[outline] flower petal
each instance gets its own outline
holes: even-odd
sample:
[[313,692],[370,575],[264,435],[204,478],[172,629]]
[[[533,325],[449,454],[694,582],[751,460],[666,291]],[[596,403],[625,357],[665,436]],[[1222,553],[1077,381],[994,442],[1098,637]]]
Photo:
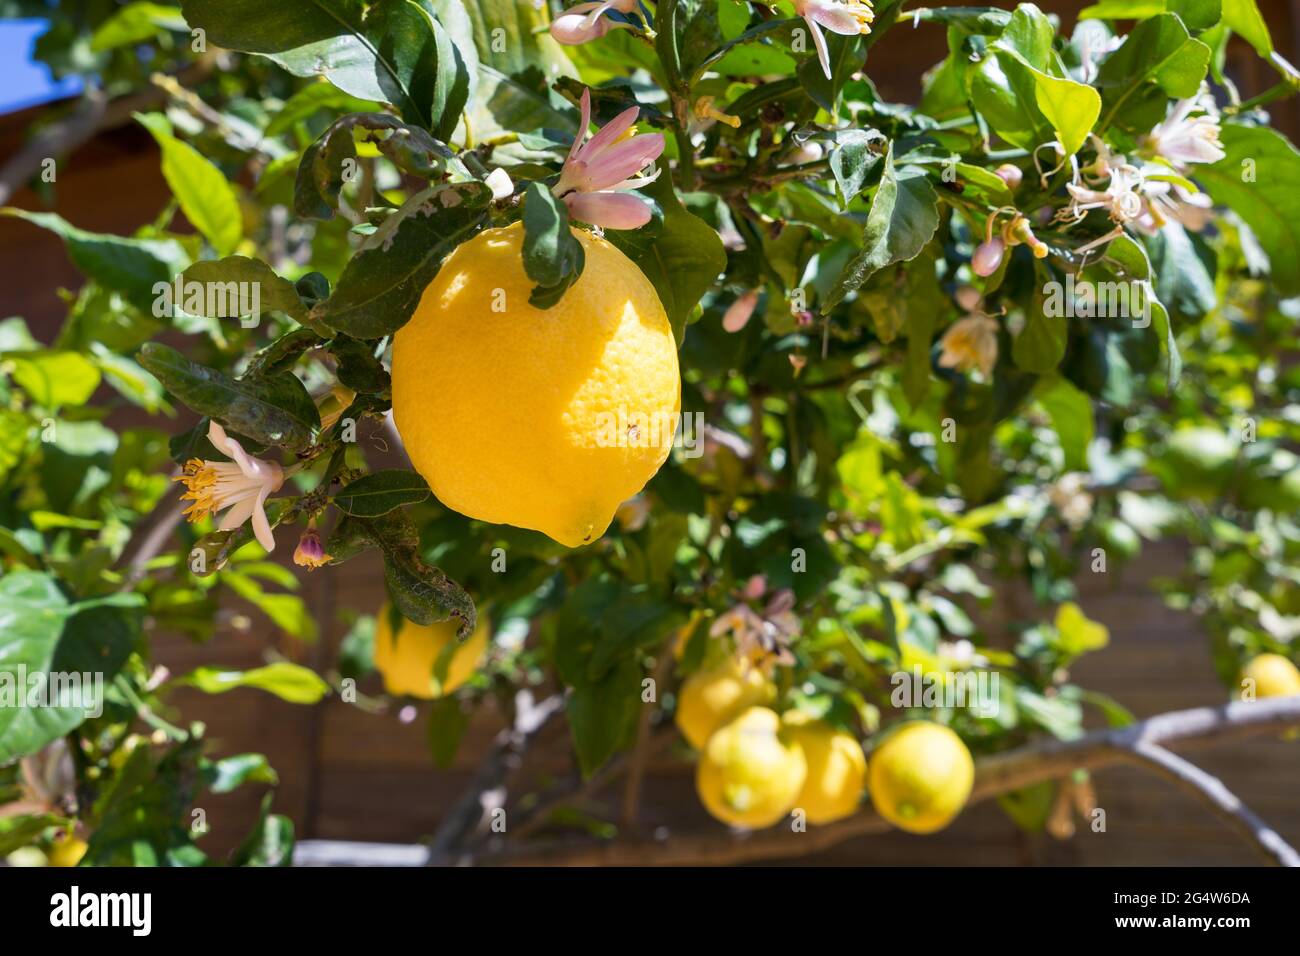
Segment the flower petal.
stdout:
[[639,107],[634,106],[625,110],[597,132],[585,146],[583,151],[584,157],[590,161],[594,154],[612,145],[629,129],[636,123],[640,111]]
[[808,16],[805,20],[811,32],[818,57],[826,78],[830,79],[832,75],[829,60],[829,53],[826,41],[817,22]]
[[255,536],[264,549],[269,553],[274,550],[275,542],[271,527],[265,513],[264,506],[270,489],[264,487],[257,496],[251,512]]
[[576,135],[566,161],[566,165],[574,160],[588,134],[591,117],[591,104],[589,88],[584,88],[580,103],[581,116]]
[[645,225],[651,218],[651,208],[638,197],[628,193],[604,192],[577,192],[568,194],[563,197],[571,215],[575,219],[605,228],[622,230],[635,229]]

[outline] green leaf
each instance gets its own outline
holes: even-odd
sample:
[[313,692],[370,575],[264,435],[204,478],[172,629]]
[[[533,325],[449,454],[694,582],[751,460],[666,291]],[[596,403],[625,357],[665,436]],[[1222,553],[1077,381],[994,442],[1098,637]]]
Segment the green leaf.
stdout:
[[352,481],[334,496],[333,503],[347,514],[359,517],[376,517],[386,514],[396,508],[422,501],[429,497],[430,490],[425,480],[415,472],[395,469],[372,473]]
[[567,206],[544,184],[534,181],[528,185],[524,199],[522,256],[525,272],[537,285],[530,294],[529,301],[535,308],[547,309],[559,302],[565,292],[580,277],[585,264],[585,253],[582,245],[570,226]]
[[311,704],[320,701],[329,691],[329,685],[311,669],[288,662],[278,662],[246,671],[223,670],[218,668],[201,667],[178,679],[177,684],[194,687],[206,693],[217,694],[238,688],[255,688],[272,694],[290,703]]
[[385,562],[385,580],[394,605],[403,616],[418,624],[429,625],[455,617],[459,619],[458,634],[461,639],[469,637],[476,625],[476,611],[472,600],[464,590],[437,568],[429,566],[419,552],[419,533],[404,510],[395,509],[379,518],[346,517],[340,522],[330,540],[331,554],[341,561],[340,555],[350,556],[370,545],[381,549]]
[[427,97],[430,103],[431,131],[440,140],[449,140],[455,131],[468,100],[471,87],[470,69],[465,58],[446,30],[435,18],[433,6],[430,0],[406,0],[407,4],[424,19],[430,32],[428,36],[421,36],[415,31],[400,32],[395,46],[399,54],[397,60],[399,64],[410,61],[412,65],[413,89],[421,100]]
[[379,395],[387,393],[391,387],[391,375],[376,356],[374,346],[341,334],[330,342],[329,349],[338,361],[337,373],[340,384],[358,393]]
[[310,443],[320,424],[316,407],[305,387],[293,374],[285,372],[267,376],[236,380],[218,371],[191,361],[173,349],[160,343],[147,343],[138,354],[139,361],[160,380],[171,394],[197,412],[215,419],[233,431],[264,445],[275,445],[295,452]]
[[1251,45],[1260,57],[1267,59],[1272,55],[1275,49],[1266,23],[1255,0],[1222,0],[1222,20],[1231,30],[1239,35]]
[[229,793],[246,783],[263,783],[273,785],[278,784],[278,776],[264,755],[257,753],[244,753],[205,763],[203,772],[208,788],[215,793]]
[[[1189,29],[1195,31],[1203,31],[1215,26],[1221,20],[1224,3],[1219,0],[1168,0],[1167,8],[1170,12],[1178,14]],[[1245,0],[1249,5],[1254,6],[1254,0]],[[1227,0],[1228,6],[1236,0]]]
[[209,242],[219,255],[229,255],[242,241],[242,218],[237,197],[222,171],[188,144],[174,137],[168,120],[161,113],[137,114],[133,116],[148,130],[162,150],[162,173],[187,219]]
[[[103,688],[116,675],[139,641],[143,598],[136,594],[72,603],[64,595],[51,575],[22,569],[0,578],[0,764],[35,752],[51,741],[73,730],[103,706]],[[28,695],[38,681],[43,681],[42,696],[34,699]]]
[[885,155],[881,180],[873,199],[863,235],[862,250],[845,267],[823,304],[822,311],[825,315],[850,292],[859,288],[876,272],[894,263],[914,259],[932,238],[939,225],[937,197],[923,170],[915,167],[895,168],[892,141]]
[[1094,434],[1094,419],[1091,398],[1065,379],[1058,377],[1040,385],[1036,393],[1037,400],[1048,412],[1064,453],[1064,468],[1073,471],[1086,471],[1088,467],[1087,453]]
[[666,312],[679,345],[684,337],[685,329],[701,298],[725,269],[727,262],[726,251],[716,231],[685,208],[674,190],[666,161],[660,159],[659,177],[643,191],[657,202],[663,214],[662,227],[650,242],[642,246],[635,240],[639,234],[629,234],[630,241],[615,241],[618,246],[638,265],[653,285]]
[[1128,130],[1145,132],[1165,117],[1168,97],[1187,98],[1195,95],[1205,77],[1210,61],[1210,48],[1203,43],[1191,37],[1179,17],[1165,13],[1140,22],[1117,50],[1101,64],[1096,84],[1102,90],[1103,116],[1098,130],[1106,130],[1113,122]]
[[274,794],[268,792],[263,799],[258,820],[248,836],[232,854],[230,860],[231,866],[270,867],[292,867],[295,842],[295,830],[293,822],[287,817],[269,812],[273,802]]
[[846,130],[837,134],[829,159],[831,170],[840,191],[841,209],[845,208],[861,191],[882,163],[882,157],[871,145],[881,143],[882,137],[872,131],[862,130]]
[[1101,97],[1093,87],[1067,79],[1052,77],[1038,70],[1032,70],[1035,87],[1036,102],[1039,110],[1052,126],[1067,154],[1073,154],[1081,148],[1095,124],[1101,110]]
[[180,243],[173,240],[142,240],[89,232],[76,228],[57,215],[50,213],[35,213],[11,207],[0,209],[0,214],[18,217],[53,232],[63,240],[73,263],[82,273],[109,289],[120,292],[138,309],[151,314],[160,286],[168,285],[176,273],[188,264],[189,258]]
[[33,402],[48,410],[54,410],[66,405],[75,406],[83,405],[88,401],[100,382],[100,371],[93,363],[78,352],[44,351],[9,353],[4,357],[13,367],[12,375],[15,382],[26,391]]
[[149,2],[133,2],[117,10],[94,30],[90,44],[91,51],[100,52],[140,43],[151,39],[165,31],[188,31],[180,7]]
[[420,95],[424,62],[419,55],[422,41],[429,37],[428,24],[418,11],[403,2],[374,6],[363,19],[361,4],[350,0],[314,0],[292,5],[267,4],[262,0],[183,0],[182,9],[190,26],[206,30],[207,42],[238,51],[263,54],[296,76],[321,76],[346,93],[367,100],[396,104],[404,117],[427,127],[432,125],[430,97]]
[[1054,623],[1059,635],[1059,645],[1061,650],[1073,657],[1094,650],[1104,648],[1109,643],[1109,632],[1105,626],[1087,618],[1078,605],[1072,602],[1066,602],[1059,607]]
[[390,236],[391,248],[369,246],[352,257],[340,277],[333,296],[313,308],[311,317],[356,338],[370,339],[393,333],[408,321],[428,284],[433,280],[446,256],[459,244],[472,236],[482,225],[492,191],[481,183],[458,183],[436,187],[419,206],[405,215]]
[[443,770],[449,768],[452,764],[469,724],[468,716],[462,707],[460,699],[453,695],[446,695],[434,701],[431,706],[427,728],[427,739],[431,755],[436,766]]
[[340,114],[374,112],[380,110],[381,104],[349,95],[328,82],[311,83],[299,90],[283,103],[267,125],[264,132],[267,137],[277,136],[290,131],[298,124],[307,121],[322,111]]
[[[306,319],[308,313],[292,282],[279,276],[268,264],[260,260],[239,256],[229,256],[220,260],[196,262],[183,272],[184,283],[199,283],[205,286],[204,310],[196,312],[183,302],[174,303],[190,313],[221,319],[242,319],[240,305],[248,301],[248,296],[240,293],[240,287],[256,291],[259,307],[263,310],[279,311],[300,322]],[[210,303],[221,302],[228,307],[215,309],[218,314],[206,315],[206,306]],[[219,289],[226,294],[219,296],[206,295],[207,289]]]
[[199,768],[203,741],[199,733],[192,733],[158,758],[154,747],[143,746],[134,748],[121,769],[100,792],[94,808],[98,822],[91,835],[83,865],[116,866],[203,865],[207,860],[191,839],[189,814],[201,779]]
[[1300,183],[1300,152],[1280,133],[1269,128],[1224,124],[1221,129],[1221,140],[1226,156],[1216,164],[1197,166],[1196,176],[1204,185],[1217,204],[1227,205],[1248,225],[1269,258],[1271,280],[1284,297],[1300,294],[1300,189],[1290,188],[1290,184]]
[[1021,370],[1038,374],[1046,374],[1056,369],[1065,353],[1068,328],[1066,318],[1047,316],[1042,309],[1040,301],[1028,312],[1024,326],[1012,343],[1012,359]]
[[65,824],[64,818],[53,814],[37,813],[0,817],[0,858],[4,858],[16,850],[31,845],[50,827]]

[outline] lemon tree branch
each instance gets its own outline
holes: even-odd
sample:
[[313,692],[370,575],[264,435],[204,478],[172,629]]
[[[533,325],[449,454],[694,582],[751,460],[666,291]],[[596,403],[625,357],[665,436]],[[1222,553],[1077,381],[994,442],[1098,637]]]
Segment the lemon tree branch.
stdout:
[[[1296,851],[1238,800],[1218,779],[1165,749],[1165,745],[1202,746],[1300,727],[1300,696],[1170,712],[1126,727],[1094,732],[1073,741],[1045,740],[979,760],[971,803],[1068,775],[1077,769],[1100,769],[1118,764],[1137,765],[1156,772],[1207,802],[1244,837],[1254,843],[1272,863],[1300,865]],[[492,864],[603,865],[721,865],[814,854],[852,838],[887,831],[891,825],[869,808],[851,818],[799,834],[780,828],[749,834],[718,832],[691,834],[664,840],[641,839],[602,841],[586,839],[541,841],[459,861]]]

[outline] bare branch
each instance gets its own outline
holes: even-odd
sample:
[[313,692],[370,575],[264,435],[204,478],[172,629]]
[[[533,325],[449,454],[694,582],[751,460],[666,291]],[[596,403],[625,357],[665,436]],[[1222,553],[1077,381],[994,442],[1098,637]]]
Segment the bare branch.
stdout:
[[1245,839],[1253,844],[1272,864],[1288,867],[1300,867],[1300,855],[1283,838],[1252,811],[1217,778],[1186,760],[1157,745],[1143,743],[1134,748],[1131,755],[1135,764],[1150,769],[1199,799]]
[[428,865],[444,865],[454,860],[456,845],[480,824],[484,813],[484,797],[500,787],[515,764],[519,762],[534,737],[563,707],[564,695],[556,694],[533,706],[529,706],[524,692],[515,699],[520,703],[514,724],[500,732],[487,756],[476,771],[469,785],[446,815],[429,843]]
[[[0,170],[0,206],[4,205],[39,171],[43,160],[68,155],[100,132],[126,122],[134,112],[150,109],[163,101],[165,94],[161,88],[151,87],[109,101],[99,88],[91,87],[83,96],[77,108],[63,120],[53,123],[22,147]],[[176,74],[175,79],[182,86],[196,84],[209,75],[215,66],[215,57],[210,51]]]

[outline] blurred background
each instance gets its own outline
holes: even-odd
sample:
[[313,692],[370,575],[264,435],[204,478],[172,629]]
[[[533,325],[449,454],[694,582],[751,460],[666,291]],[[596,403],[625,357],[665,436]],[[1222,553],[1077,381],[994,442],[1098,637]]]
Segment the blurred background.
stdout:
[[[479,708],[451,769],[436,770],[429,755],[424,706],[371,714],[331,696],[317,706],[296,706],[251,689],[215,696],[182,691],[173,701],[188,720],[202,720],[218,753],[264,752],[281,777],[274,809],[294,819],[298,838],[413,844],[430,836],[467,784],[502,725],[491,708]],[[973,807],[939,835],[919,837],[897,832],[847,841],[799,863],[922,865],[1248,865],[1258,862],[1254,851],[1195,801],[1144,771],[1117,769],[1097,773],[1093,785],[1108,822],[1104,834],[1081,829],[1069,838],[1024,833],[993,801]],[[47,27],[40,20],[0,20],[0,204],[55,212],[87,231],[126,234],[155,218],[171,196],[160,172],[157,145],[129,112],[159,107],[163,91],[145,89],[136,102],[94,117],[81,142],[60,166],[57,183],[38,195],[9,176],[10,163],[44,124],[67,115],[80,88],[54,79],[30,54]],[[1090,616],[1110,627],[1111,646],[1105,653],[1083,658],[1073,675],[1078,682],[1113,696],[1140,717],[1223,701],[1197,617],[1167,609],[1149,582],[1176,573],[1187,557],[1177,541],[1146,546],[1140,558],[1123,568],[1079,581],[1080,602]],[[356,615],[376,612],[384,599],[382,565],[373,551],[338,571],[306,576],[300,595],[319,626],[319,639],[307,644],[283,637],[257,609],[234,602],[221,609],[215,641],[199,647],[183,635],[153,632],[154,658],[178,674],[202,665],[243,669],[264,663],[268,649],[325,673],[337,668],[339,648]],[[0,217],[0,317],[22,315],[40,341],[49,343],[67,311],[60,291],[81,285],[58,237],[12,219]],[[1282,741],[1262,739],[1198,753],[1198,763],[1225,782],[1292,844],[1300,843],[1300,750]],[[694,795],[692,765],[682,753],[670,752],[652,759],[644,785],[641,810],[647,829],[659,836],[715,827]],[[920,93],[920,71],[946,54],[942,29],[897,30],[871,52],[867,71],[885,97],[913,101]],[[210,852],[224,851],[240,839],[257,815],[261,793],[248,788],[206,801]],[[1293,62],[1300,42],[1300,0],[1259,0],[1277,46]],[[1272,72],[1235,37],[1226,69],[1246,99],[1274,84]],[[1030,597],[1001,583],[992,607],[979,611],[985,633],[1033,615]],[[538,773],[567,773],[567,732],[561,725],[528,751]],[[1273,124],[1294,140],[1300,137],[1300,108],[1294,98],[1274,108]],[[401,454],[389,433],[365,434],[374,466]],[[1072,25],[1084,3],[1044,0],[1039,6]],[[621,789],[591,797],[598,804],[617,805]],[[147,416],[124,409],[116,423],[126,427]],[[287,564],[292,542],[284,540],[275,557]]]

